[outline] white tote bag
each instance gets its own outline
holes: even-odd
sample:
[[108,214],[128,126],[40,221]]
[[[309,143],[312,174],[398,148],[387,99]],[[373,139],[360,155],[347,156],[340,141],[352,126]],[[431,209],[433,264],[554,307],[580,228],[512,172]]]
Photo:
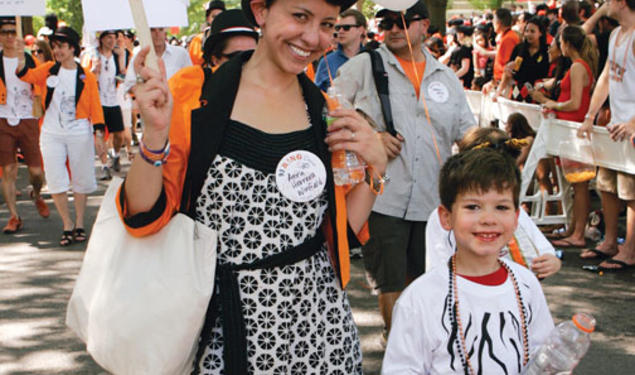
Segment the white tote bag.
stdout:
[[66,324],[87,344],[87,350],[98,364],[114,374],[189,374],[192,368],[199,337],[213,289],[216,258],[217,234],[209,228],[180,213],[173,217],[167,226],[154,235],[136,239],[126,231],[116,209],[115,199],[122,180],[117,178],[112,181],[106,193],[93,228],[81,269],[68,306]]

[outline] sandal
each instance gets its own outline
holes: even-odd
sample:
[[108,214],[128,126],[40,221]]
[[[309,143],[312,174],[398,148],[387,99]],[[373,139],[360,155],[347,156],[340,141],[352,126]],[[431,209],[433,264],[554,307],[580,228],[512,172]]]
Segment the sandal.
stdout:
[[604,261],[606,262],[604,263],[615,264],[613,265],[618,265],[620,267],[607,267],[600,265],[597,267],[598,271],[609,272],[614,272],[627,271],[633,268],[635,268],[635,264],[630,264],[630,265],[622,261],[613,259],[609,259]]
[[72,244],[73,242],[73,231],[63,231],[63,233],[59,242],[59,245],[63,247],[66,247]]
[[597,249],[598,248],[593,248],[595,249],[585,249],[580,253],[580,257],[581,259],[592,260],[603,260],[611,257],[617,254],[617,249],[615,249],[615,253],[611,254],[605,252]]
[[74,231],[74,241],[77,242],[82,242],[86,241],[87,238],[85,230],[82,228],[76,228]]

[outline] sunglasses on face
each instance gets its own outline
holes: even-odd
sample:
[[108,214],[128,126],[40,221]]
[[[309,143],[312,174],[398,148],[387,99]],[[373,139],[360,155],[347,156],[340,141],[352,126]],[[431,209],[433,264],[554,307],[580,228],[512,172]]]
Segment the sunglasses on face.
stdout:
[[396,25],[400,29],[404,29],[409,27],[412,22],[417,21],[423,19],[420,17],[416,17],[418,18],[405,19],[405,27],[402,18],[384,18],[378,25],[379,28],[386,31],[390,30]]
[[43,50],[39,49],[36,49],[31,52],[34,54],[43,54]]
[[17,35],[17,33],[15,29],[11,29],[9,30],[0,30],[0,34],[3,35],[13,35],[13,36]]
[[343,24],[339,25],[336,25],[335,28],[336,31],[345,30],[343,31],[348,31],[352,28],[354,27],[358,27],[360,25],[354,24]]

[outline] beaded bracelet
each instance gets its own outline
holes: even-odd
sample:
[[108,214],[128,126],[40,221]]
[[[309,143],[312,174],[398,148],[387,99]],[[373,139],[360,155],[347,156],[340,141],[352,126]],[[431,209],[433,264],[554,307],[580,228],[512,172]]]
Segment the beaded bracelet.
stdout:
[[[140,139],[140,146],[139,153],[143,160],[156,167],[161,166],[166,163],[170,152],[170,144],[168,140],[162,150],[153,150],[146,147],[144,143]],[[149,155],[149,153],[153,155]]]
[[143,160],[152,165],[156,167],[159,167],[167,163],[167,161],[170,151],[169,144],[165,152],[160,159],[153,159],[149,157],[141,148],[139,153]]
[[160,155],[164,154],[169,147],[170,146],[169,139],[166,142],[162,149],[158,150],[153,150],[147,147],[141,138],[139,141],[140,147],[142,149],[152,154],[159,155]]

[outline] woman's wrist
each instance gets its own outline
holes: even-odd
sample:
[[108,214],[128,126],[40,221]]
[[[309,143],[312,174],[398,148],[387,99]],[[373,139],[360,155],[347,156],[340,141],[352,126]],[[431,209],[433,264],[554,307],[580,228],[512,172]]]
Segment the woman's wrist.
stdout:
[[167,134],[161,134],[150,131],[145,131],[143,134],[142,139],[147,148],[155,150],[162,149],[166,144],[168,140]]

